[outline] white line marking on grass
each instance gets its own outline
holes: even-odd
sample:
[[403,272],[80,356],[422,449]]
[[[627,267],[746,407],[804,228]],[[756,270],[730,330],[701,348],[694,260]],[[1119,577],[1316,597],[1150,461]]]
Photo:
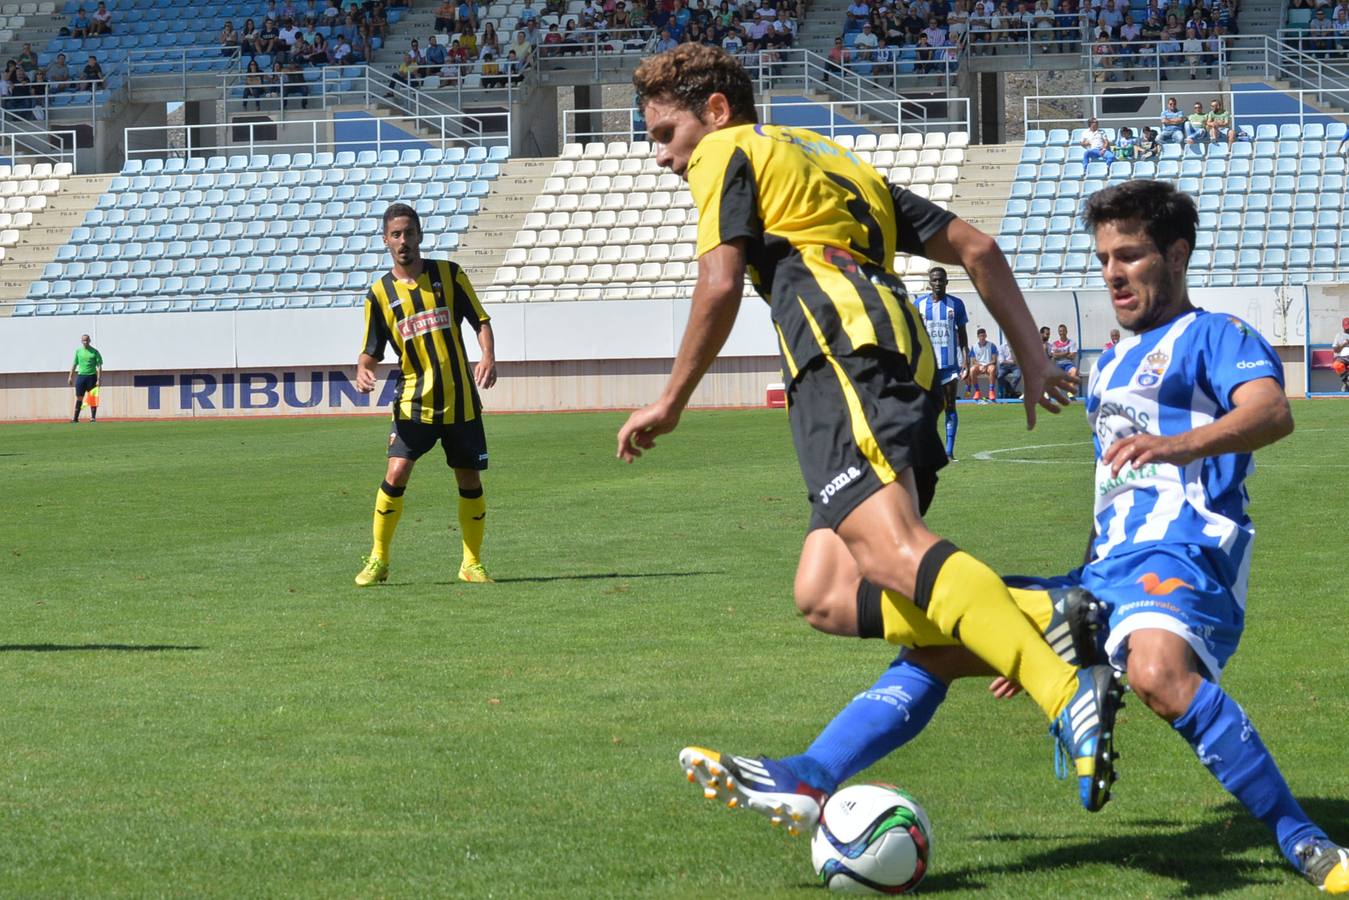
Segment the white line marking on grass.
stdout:
[[1042,449],[1091,445],[1091,440],[1070,442],[1028,445],[982,451],[973,454],[973,459],[981,461],[994,461],[1031,464],[1046,464],[1085,463],[1095,464],[1094,459],[1038,459],[997,456],[1003,454]]

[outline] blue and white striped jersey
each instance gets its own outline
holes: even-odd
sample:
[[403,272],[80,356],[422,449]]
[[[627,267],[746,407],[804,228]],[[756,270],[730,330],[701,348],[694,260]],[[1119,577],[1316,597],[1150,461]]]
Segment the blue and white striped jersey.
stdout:
[[1246,510],[1248,497],[1243,481],[1254,469],[1252,454],[1228,454],[1197,460],[1185,466],[1154,464],[1126,468],[1115,478],[1099,458],[1114,441],[1141,432],[1170,436],[1210,423],[1232,409],[1231,394],[1241,383],[1270,376],[1283,385],[1282,365],[1273,349],[1254,329],[1236,317],[1194,310],[1150,331],[1124,339],[1099,357],[1090,375],[1086,408],[1097,455],[1095,482],[1095,538],[1088,567],[1161,543],[1202,548],[1243,607],[1254,529]]
[[967,326],[968,318],[963,300],[953,295],[946,295],[941,301],[935,301],[931,292],[917,296],[913,301],[924,321],[936,355],[938,369],[956,368],[960,366],[958,329]]

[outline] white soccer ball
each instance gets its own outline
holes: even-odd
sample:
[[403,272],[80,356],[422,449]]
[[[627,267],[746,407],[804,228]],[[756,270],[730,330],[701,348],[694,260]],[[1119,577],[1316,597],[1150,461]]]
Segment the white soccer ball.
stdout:
[[926,812],[910,795],[891,785],[873,783],[849,786],[832,795],[826,804],[812,840],[812,864],[822,883],[834,891],[869,894],[899,894],[914,890],[927,873],[931,847],[931,824]]

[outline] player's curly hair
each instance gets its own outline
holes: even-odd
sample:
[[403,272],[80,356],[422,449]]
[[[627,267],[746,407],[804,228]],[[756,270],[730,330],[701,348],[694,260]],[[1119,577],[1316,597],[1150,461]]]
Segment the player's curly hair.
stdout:
[[647,59],[638,66],[633,77],[639,109],[652,100],[671,102],[701,118],[710,95],[720,93],[726,97],[735,120],[740,123],[757,123],[758,119],[754,102],[753,85],[747,72],[733,56],[720,47],[694,43],[684,43],[671,50]]
[[422,228],[419,216],[413,207],[405,203],[395,202],[388,207],[382,216],[382,230],[387,233],[389,225],[393,220],[406,217],[411,219],[418,233],[422,233]]
[[1192,253],[1195,246],[1198,215],[1193,199],[1168,182],[1149,180],[1131,180],[1096,192],[1087,199],[1082,216],[1086,228],[1093,232],[1100,226],[1107,223],[1136,220],[1142,224],[1147,234],[1161,253],[1165,254],[1168,248],[1178,240],[1185,239]]

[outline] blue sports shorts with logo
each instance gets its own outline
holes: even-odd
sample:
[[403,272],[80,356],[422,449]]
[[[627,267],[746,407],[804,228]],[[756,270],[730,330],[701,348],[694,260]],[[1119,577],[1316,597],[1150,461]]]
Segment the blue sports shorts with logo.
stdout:
[[935,381],[936,385],[944,385],[959,378],[960,370],[959,366],[950,366],[948,367],[942,367],[937,370]]
[[859,504],[911,467],[917,484],[920,510],[925,511],[934,494],[938,470],[948,462],[936,425],[942,405],[940,394],[916,384],[907,358],[901,353],[867,347],[852,355],[818,357],[804,365],[788,388],[788,415],[796,451],[812,507],[812,526],[836,529]]
[[1046,578],[1016,576],[1003,579],[1011,587],[1045,590],[1081,586],[1108,605],[1110,633],[1105,648],[1114,667],[1124,669],[1127,658],[1127,640],[1132,633],[1142,629],[1158,629],[1172,632],[1186,641],[1198,657],[1204,674],[1216,682],[1236,649],[1244,627],[1245,580],[1234,589],[1228,585],[1213,562],[1200,548],[1185,545],[1161,546],[1098,561],[1062,576]]

